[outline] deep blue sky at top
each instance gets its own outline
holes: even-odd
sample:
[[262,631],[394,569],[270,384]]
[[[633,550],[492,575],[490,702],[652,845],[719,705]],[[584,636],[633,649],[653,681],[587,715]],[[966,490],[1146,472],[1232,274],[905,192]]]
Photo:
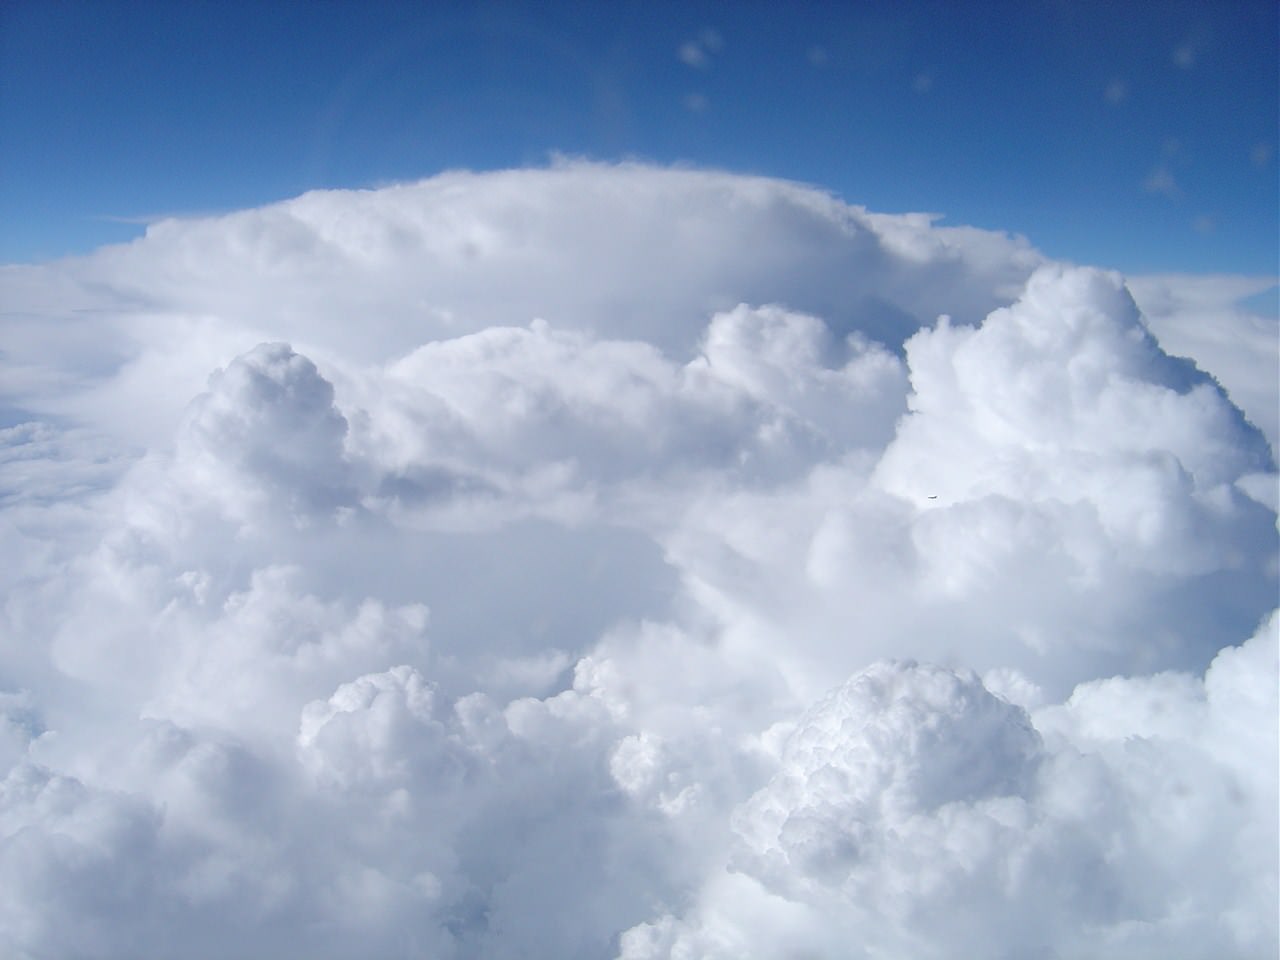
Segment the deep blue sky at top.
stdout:
[[960,223],[1022,232],[1049,255],[1136,271],[1277,272],[1280,25],[1275,0],[1191,2],[923,2],[731,3],[598,1],[594,3],[198,2],[3,0],[0,11],[0,262],[47,259],[134,237],[148,217],[232,209],[282,199],[315,187],[355,187],[418,178],[451,168],[487,169],[543,163],[555,152],[606,160],[633,158],[770,174],[814,183],[878,211],[928,210]]

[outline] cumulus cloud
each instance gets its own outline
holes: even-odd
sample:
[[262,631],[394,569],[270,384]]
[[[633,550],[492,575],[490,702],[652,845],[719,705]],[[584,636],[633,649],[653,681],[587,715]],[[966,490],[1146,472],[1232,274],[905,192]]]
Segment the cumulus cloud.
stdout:
[[1174,276],[1129,277],[1127,284],[1141,308],[1145,322],[1166,349],[1176,356],[1193,357],[1219,381],[1232,401],[1267,437],[1273,452],[1280,450],[1280,386],[1272,360],[1280,340],[1280,318],[1264,315],[1243,307],[1240,302],[1275,289],[1277,277],[1250,278],[1223,276],[1180,277]]
[[4,332],[0,536],[13,563],[0,576],[0,951],[9,956],[647,957],[1265,954],[1276,949],[1276,483],[1275,324],[1240,305],[1274,278],[1134,277],[1047,261],[1020,237],[940,224],[932,214],[875,214],[799,184],[710,172],[562,162],[550,169],[449,175],[372,191],[319,193],[222,217],[155,224],[141,240],[75,260],[0,269],[0,292],[18,317]]
[[[1275,944],[1275,774],[1255,761],[1275,754],[1277,635],[1274,615],[1248,643],[1221,652],[1202,679],[1181,673],[1094,681],[1077,688],[1066,703],[1030,713],[989,692],[975,676],[910,662],[874,663],[796,719],[776,756],[777,771],[732,817],[737,840],[725,869],[712,872],[683,915],[665,915],[628,931],[621,939],[621,957],[832,955],[946,957],[964,955],[1261,956]],[[1218,879],[1213,890],[1200,888],[1206,871]]]

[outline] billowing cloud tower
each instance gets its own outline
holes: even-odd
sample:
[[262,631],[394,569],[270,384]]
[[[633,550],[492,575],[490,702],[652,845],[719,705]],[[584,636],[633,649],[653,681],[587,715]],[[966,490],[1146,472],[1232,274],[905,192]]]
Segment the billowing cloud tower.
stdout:
[[570,163],[544,170],[449,175],[369,192],[321,192],[223,217],[155,223],[141,240],[70,261],[0,268],[0,296],[10,306],[2,373],[0,684],[0,954],[16,957],[831,957],[1268,956],[1277,950],[1277,500],[1273,324],[1238,308],[1241,280],[1138,278],[1048,261],[1023,240],[913,215],[874,214],[798,184],[710,172]]

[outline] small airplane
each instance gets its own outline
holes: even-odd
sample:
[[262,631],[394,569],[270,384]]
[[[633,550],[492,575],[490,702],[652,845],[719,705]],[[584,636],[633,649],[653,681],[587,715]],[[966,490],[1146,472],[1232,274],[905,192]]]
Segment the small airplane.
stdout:
[[934,500],[938,499],[938,495],[929,495],[927,499]]

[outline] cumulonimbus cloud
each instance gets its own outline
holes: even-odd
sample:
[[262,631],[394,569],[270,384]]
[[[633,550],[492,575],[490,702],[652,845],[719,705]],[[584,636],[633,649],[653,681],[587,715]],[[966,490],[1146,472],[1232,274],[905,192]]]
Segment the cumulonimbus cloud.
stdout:
[[[1238,305],[1274,278],[1138,278],[1048,261],[1023,240],[913,215],[874,214],[803,185],[713,172],[564,162],[550,169],[459,174],[371,191],[323,192],[222,217],[155,224],[141,240],[76,260],[0,269],[5,303],[1,543],[16,561],[0,576],[0,952],[14,956],[593,957],[1095,955],[1259,956],[1276,949],[1276,540],[1273,390],[1256,354],[1276,325]],[[1240,338],[1209,338],[1196,318],[1217,317]]]

